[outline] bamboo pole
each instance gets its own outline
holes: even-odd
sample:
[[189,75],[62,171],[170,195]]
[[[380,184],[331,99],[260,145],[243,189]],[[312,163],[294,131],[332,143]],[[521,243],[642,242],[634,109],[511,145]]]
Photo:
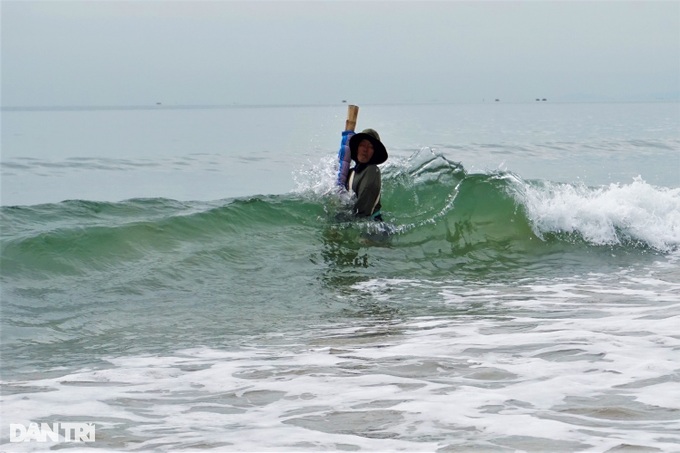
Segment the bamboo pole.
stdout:
[[355,105],[348,105],[348,111],[346,123],[345,130],[354,131],[355,129],[358,116],[359,107]]

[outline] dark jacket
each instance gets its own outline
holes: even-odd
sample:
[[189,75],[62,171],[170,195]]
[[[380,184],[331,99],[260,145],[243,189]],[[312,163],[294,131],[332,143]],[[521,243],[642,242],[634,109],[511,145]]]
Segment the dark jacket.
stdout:
[[[348,177],[348,185],[347,189],[355,193],[357,197],[353,211],[357,217],[371,217],[381,221],[380,213],[381,205],[380,201],[381,181],[380,169],[377,165],[369,164],[358,164],[350,170]],[[351,181],[351,187],[348,186]]]

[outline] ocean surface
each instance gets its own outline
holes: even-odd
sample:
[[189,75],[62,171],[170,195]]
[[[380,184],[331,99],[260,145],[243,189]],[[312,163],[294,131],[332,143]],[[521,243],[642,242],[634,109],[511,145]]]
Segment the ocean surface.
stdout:
[[[525,104],[413,105],[360,105],[358,129],[371,127],[379,131],[391,157],[382,167],[384,223],[346,220],[351,200],[334,191],[337,154],[347,106],[7,108],[2,111],[1,276],[1,374],[0,451],[226,451],[629,452],[680,451],[680,103],[559,104],[538,102]],[[96,442],[10,442],[11,424],[95,423]]]

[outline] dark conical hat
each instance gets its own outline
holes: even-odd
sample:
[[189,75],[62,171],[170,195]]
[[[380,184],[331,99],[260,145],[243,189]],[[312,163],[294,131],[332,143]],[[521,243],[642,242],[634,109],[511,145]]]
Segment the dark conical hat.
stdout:
[[357,149],[360,142],[365,139],[370,141],[374,149],[374,153],[371,159],[368,163],[377,165],[383,163],[387,160],[388,156],[387,150],[381,141],[378,132],[371,128],[363,130],[363,131],[352,136],[349,141],[349,145],[351,153],[352,160],[357,161]]

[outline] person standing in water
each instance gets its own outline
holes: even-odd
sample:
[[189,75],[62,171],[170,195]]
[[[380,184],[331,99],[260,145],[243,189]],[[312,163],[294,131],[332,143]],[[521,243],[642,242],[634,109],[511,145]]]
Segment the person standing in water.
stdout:
[[356,194],[357,199],[354,205],[353,212],[356,217],[371,218],[378,221],[383,221],[380,213],[381,205],[381,175],[378,165],[384,163],[388,157],[387,150],[381,141],[378,133],[372,129],[366,129],[352,136],[349,141],[349,146],[351,153],[351,159],[355,162],[355,166],[349,170],[346,186],[347,190]]

